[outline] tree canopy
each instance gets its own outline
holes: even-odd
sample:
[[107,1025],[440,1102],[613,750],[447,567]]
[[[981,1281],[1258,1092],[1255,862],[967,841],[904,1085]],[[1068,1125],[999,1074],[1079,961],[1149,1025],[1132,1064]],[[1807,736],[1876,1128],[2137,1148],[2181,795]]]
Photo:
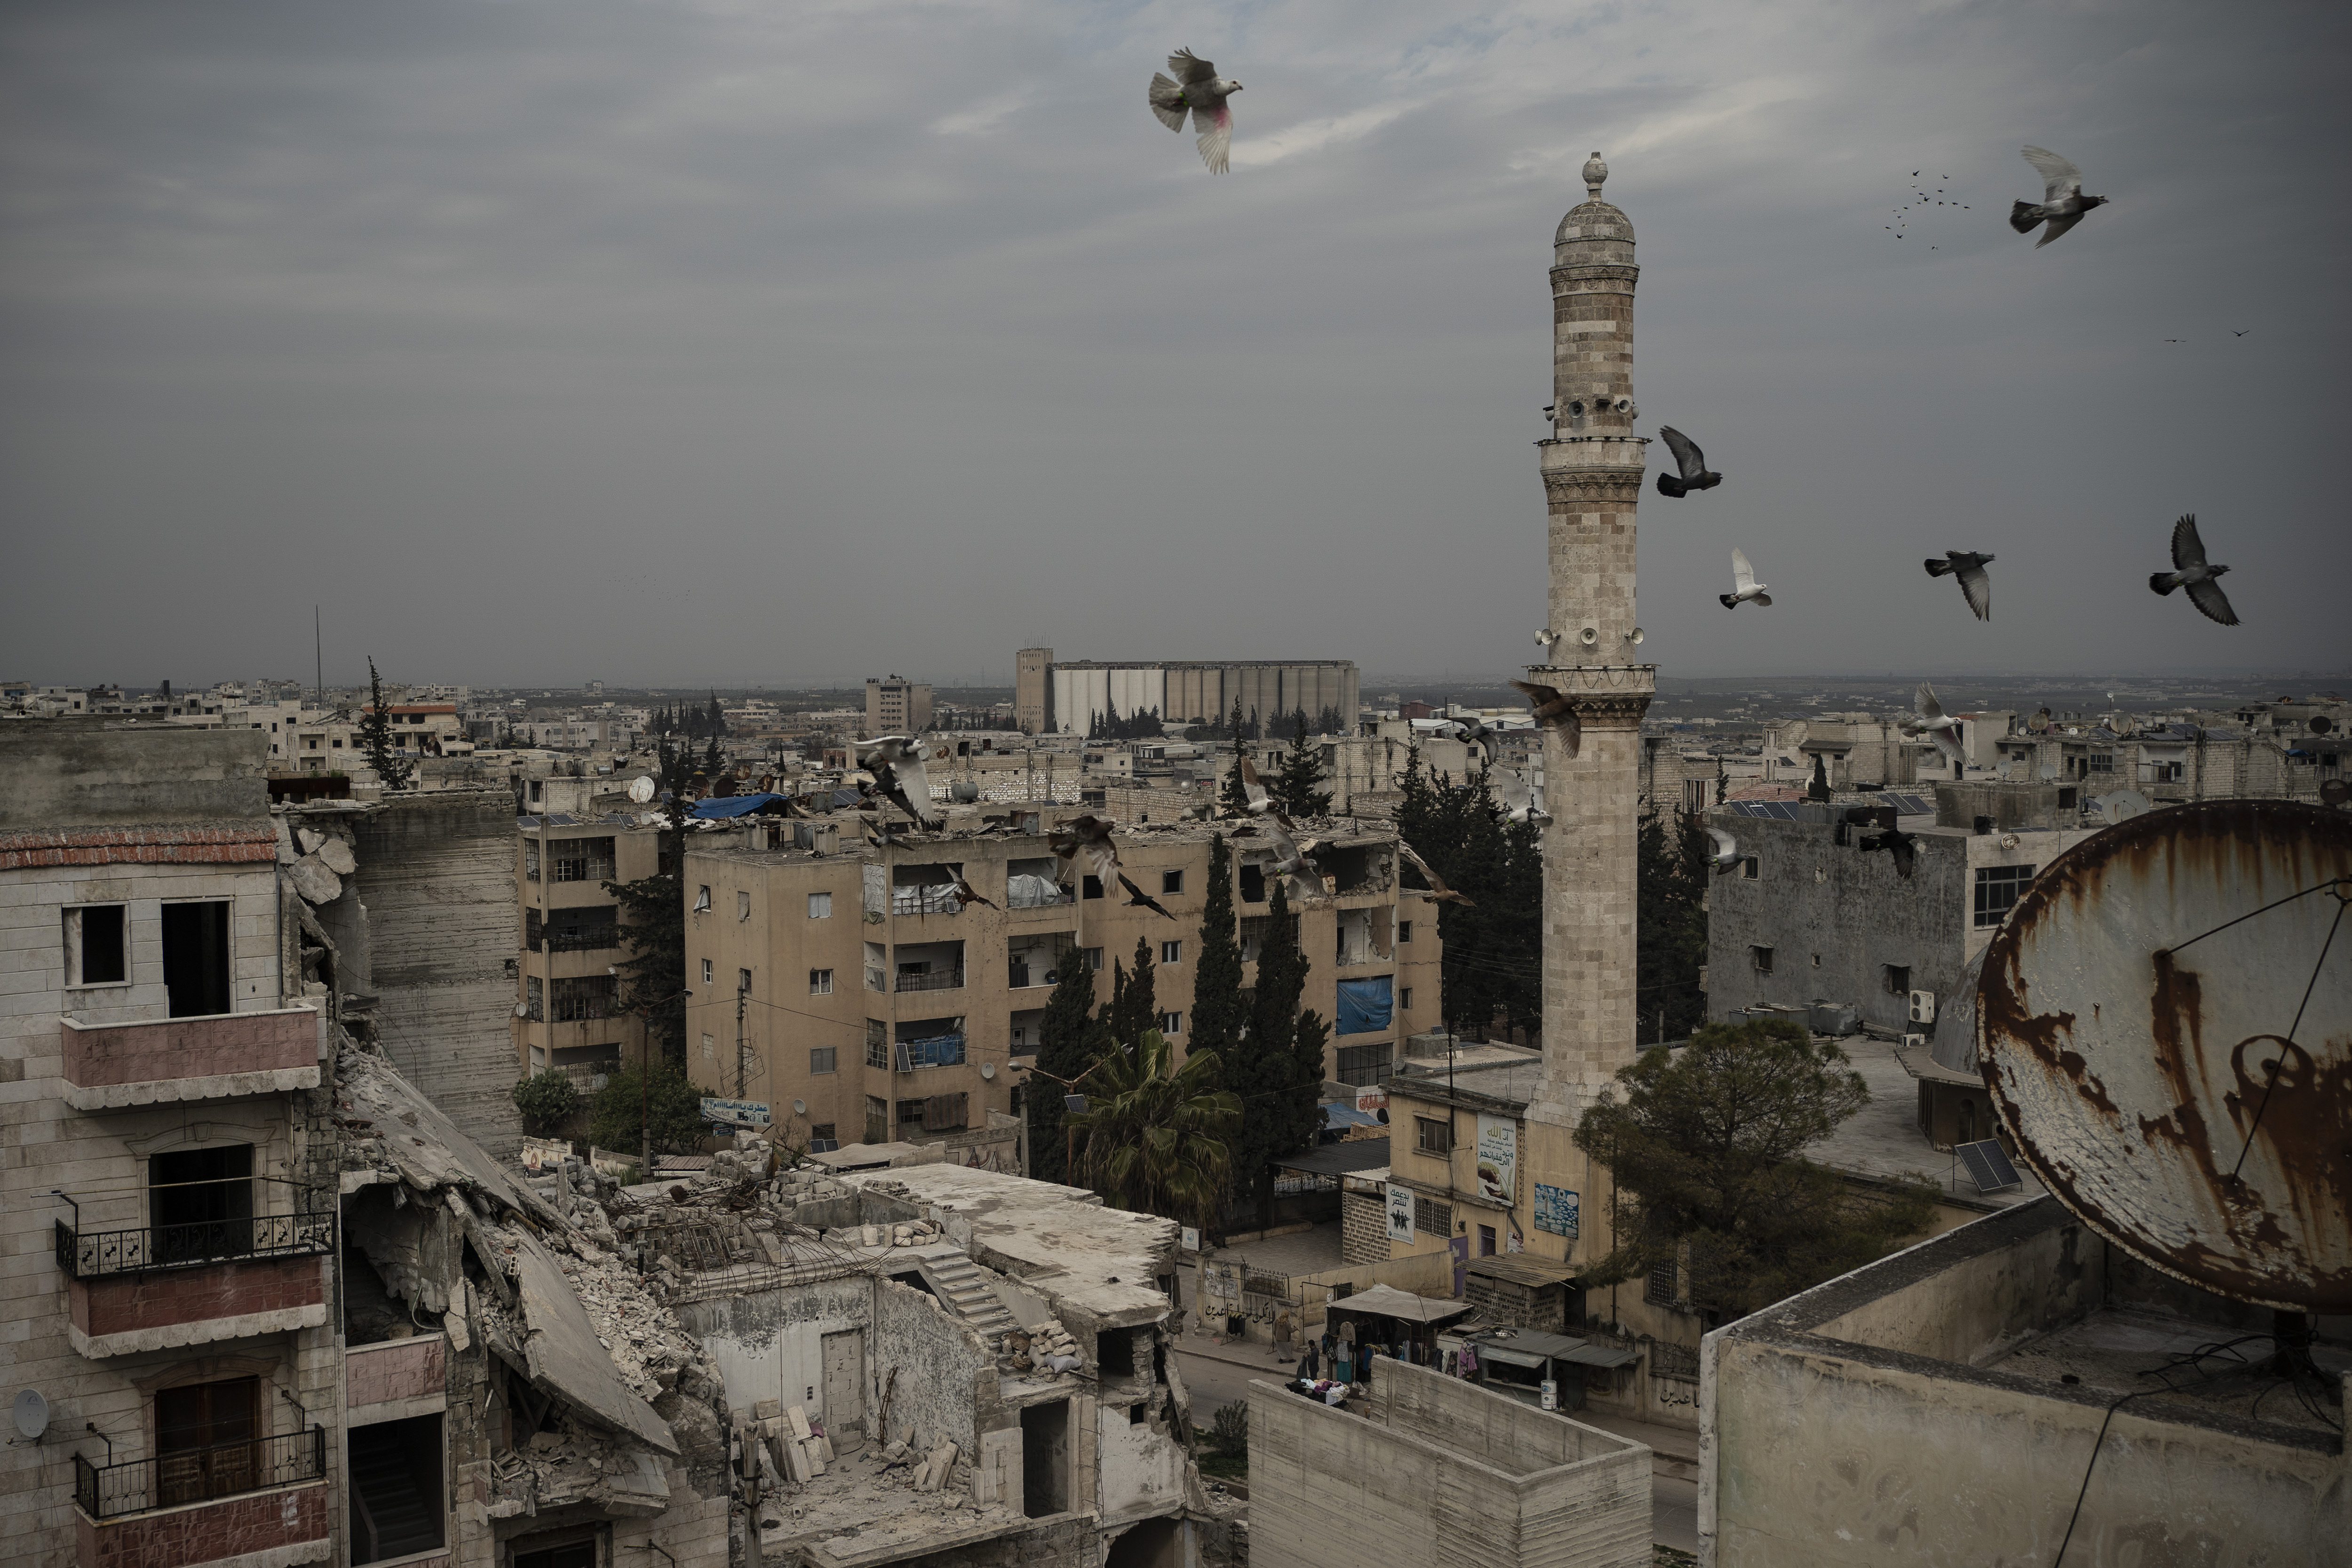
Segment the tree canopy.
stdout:
[[1193,966],[1192,1010],[1188,1046],[1192,1054],[1211,1053],[1226,1064],[1227,1078],[1249,1019],[1243,994],[1243,970],[1234,896],[1233,855],[1225,837],[1221,833],[1213,835],[1207,874],[1206,897]]
[[1441,1014],[1449,1030],[1482,1039],[1492,1029],[1532,1031],[1539,1023],[1541,1002],[1543,850],[1539,830],[1528,823],[1507,824],[1482,770],[1460,784],[1423,769],[1416,748],[1409,752],[1396,819],[1399,833],[1450,887],[1474,900],[1475,908],[1451,903],[1435,906],[1444,951],[1441,964]]
[[692,806],[688,797],[692,771],[690,754],[682,748],[675,752],[666,739],[657,744],[662,786],[670,793],[656,872],[633,882],[605,881],[601,885],[614,896],[621,910],[620,939],[631,954],[619,964],[625,979],[620,999],[622,1009],[645,1016],[649,1039],[658,1044],[665,1057],[683,1064],[687,1037],[685,893],[682,866],[684,828]]
[[1080,949],[1069,949],[1058,958],[1057,980],[1040,1019],[1040,1045],[1024,1101],[1029,1139],[1031,1175],[1039,1180],[1066,1184],[1071,1177],[1064,1123],[1066,1086],[1078,1079],[1096,1060],[1108,1032],[1093,1017],[1095,980]]
[[1696,816],[1652,813],[1642,818],[1638,831],[1637,993],[1641,1038],[1684,1038],[1706,1019],[1706,1001],[1698,980],[1707,952],[1707,917],[1704,903],[1709,879],[1706,836]]
[[1289,911],[1285,879],[1274,879],[1245,1037],[1226,1060],[1225,1085],[1239,1095],[1246,1114],[1234,1143],[1235,1195],[1252,1204],[1262,1217],[1270,1213],[1276,1173],[1271,1162],[1310,1144],[1320,1124],[1319,1103],[1328,1027],[1317,1014],[1299,1012],[1305,984],[1311,966],[1299,945],[1297,918]]
[[1177,1068],[1170,1045],[1157,1028],[1150,1028],[1131,1045],[1114,1046],[1088,1079],[1089,1109],[1068,1119],[1084,1142],[1080,1163],[1083,1177],[1114,1206],[1210,1228],[1222,1215],[1232,1176],[1230,1141],[1243,1121],[1239,1097],[1215,1087],[1222,1066],[1213,1053],[1194,1052]]
[[370,656],[371,703],[358,728],[358,741],[386,791],[396,792],[406,790],[414,774],[415,763],[397,755],[392,722],[375,665]]
[[1293,818],[1328,815],[1332,802],[1332,792],[1317,788],[1326,780],[1319,747],[1308,746],[1305,714],[1296,714],[1294,742],[1268,786],[1268,792],[1283,811]]
[[594,1145],[622,1153],[638,1152],[648,1128],[655,1153],[690,1153],[698,1150],[705,1127],[701,1115],[702,1091],[689,1081],[681,1064],[659,1060],[652,1066],[649,1084],[639,1068],[630,1068],[611,1076],[605,1088],[596,1092],[591,1104],[590,1134]]
[[1574,1135],[1578,1147],[1612,1170],[1617,1194],[1616,1248],[1582,1279],[1588,1287],[1633,1278],[1682,1258],[1691,1302],[1719,1319],[1744,1314],[1885,1255],[1926,1229],[1938,1188],[1924,1178],[1874,1183],[1864,1191],[1802,1154],[1866,1104],[1869,1090],[1839,1047],[1786,1022],[1700,1027],[1686,1048],[1650,1048],[1616,1074],[1616,1085],[1583,1113]]

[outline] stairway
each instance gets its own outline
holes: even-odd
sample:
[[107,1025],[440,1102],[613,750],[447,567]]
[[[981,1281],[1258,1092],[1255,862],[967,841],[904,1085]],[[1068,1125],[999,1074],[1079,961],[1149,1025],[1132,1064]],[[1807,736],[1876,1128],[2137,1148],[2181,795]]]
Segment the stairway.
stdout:
[[375,1544],[373,1556],[360,1557],[367,1543],[355,1542],[354,1562],[390,1560],[442,1545],[441,1520],[432,1501],[418,1490],[404,1453],[395,1445],[352,1443],[350,1453],[349,1478],[354,1513],[373,1525]]
[[991,1338],[1021,1326],[998,1296],[985,1275],[961,1251],[921,1256],[919,1264],[936,1296],[949,1306],[968,1324]]

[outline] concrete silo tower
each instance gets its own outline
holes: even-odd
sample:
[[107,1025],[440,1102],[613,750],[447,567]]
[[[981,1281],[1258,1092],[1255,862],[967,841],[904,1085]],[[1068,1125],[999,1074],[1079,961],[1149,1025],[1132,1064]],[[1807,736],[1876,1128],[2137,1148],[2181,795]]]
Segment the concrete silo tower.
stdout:
[[1644,474],[1646,440],[1633,436],[1633,309],[1637,276],[1633,231],[1624,214],[1599,195],[1608,172],[1597,153],[1582,168],[1590,196],[1560,221],[1550,275],[1554,306],[1554,435],[1539,445],[1549,517],[1550,665],[1533,667],[1530,680],[1557,688],[1574,703],[1581,720],[1581,745],[1573,758],[1558,731],[1546,736],[1545,803],[1555,822],[1545,839],[1542,1079],[1527,1117],[1533,1178],[1582,1190],[1584,1225],[1569,1255],[1594,1258],[1609,1249],[1603,1187],[1568,1138],[1578,1118],[1617,1069],[1632,1060],[1636,1037],[1636,847],[1640,722],[1655,691],[1654,667],[1639,662],[1635,613],[1636,510]]

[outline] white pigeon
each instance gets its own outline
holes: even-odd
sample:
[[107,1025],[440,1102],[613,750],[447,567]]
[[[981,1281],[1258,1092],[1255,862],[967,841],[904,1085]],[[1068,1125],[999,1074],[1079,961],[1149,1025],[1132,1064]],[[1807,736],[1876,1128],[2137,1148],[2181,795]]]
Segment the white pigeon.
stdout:
[[2149,580],[2153,592],[2165,596],[2184,585],[2193,605],[2210,619],[2228,626],[2240,624],[2217,579],[2231,569],[2227,565],[2210,565],[2198,531],[2194,514],[2187,514],[2177,520],[2170,546],[2176,572],[2152,574]]
[[1960,742],[1959,722],[1944,712],[1930,683],[1922,682],[1915,691],[1914,715],[1900,720],[1900,727],[1906,733],[1928,738],[1949,762],[1957,777],[1965,765],[1965,753]]
[[1505,809],[1506,820],[1512,823],[1530,822],[1538,827],[1549,827],[1553,822],[1551,816],[1535,808],[1531,788],[1524,778],[1514,770],[1497,767],[1489,769],[1491,787]]
[[2046,220],[2045,231],[2034,248],[2047,246],[2076,225],[2091,208],[2108,203],[2109,198],[2082,195],[2082,174],[2069,160],[2046,149],[2027,145],[2021,154],[2045,180],[2045,198],[2041,205],[2014,201],[2010,221],[2013,230],[2023,235]]
[[1232,120],[1228,98],[1243,89],[1240,82],[1217,76],[1213,63],[1197,58],[1186,47],[1169,57],[1168,67],[1177,79],[1155,72],[1148,91],[1152,112],[1172,132],[1181,132],[1188,110],[1192,114],[1199,152],[1211,174],[1228,173]]
[[1286,814],[1280,810],[1265,787],[1250,757],[1244,752],[1236,760],[1246,804],[1244,809],[1247,815],[1254,816],[1272,816],[1286,826],[1290,825]]
[[1731,594],[1717,595],[1725,608],[1736,608],[1739,603],[1750,601],[1769,607],[1772,603],[1765,585],[1757,582],[1750,563],[1740,550],[1734,548],[1732,554],[1734,590]]
[[1712,849],[1707,858],[1707,864],[1717,871],[1727,870],[1738,865],[1741,858],[1735,837],[1724,829],[1709,827],[1706,831],[1712,844]]
[[926,761],[946,758],[950,750],[943,744],[931,748],[917,736],[891,735],[859,743],[858,762],[862,767],[874,772],[879,791],[927,829],[940,822],[929,814],[934,799],[927,774]]
[[1268,869],[1290,879],[1295,893],[1303,898],[1320,898],[1327,895],[1320,870],[1307,852],[1319,841],[1309,838],[1302,844],[1277,817],[1269,816],[1252,826],[1236,830],[1235,837],[1262,837],[1272,846],[1273,852]]

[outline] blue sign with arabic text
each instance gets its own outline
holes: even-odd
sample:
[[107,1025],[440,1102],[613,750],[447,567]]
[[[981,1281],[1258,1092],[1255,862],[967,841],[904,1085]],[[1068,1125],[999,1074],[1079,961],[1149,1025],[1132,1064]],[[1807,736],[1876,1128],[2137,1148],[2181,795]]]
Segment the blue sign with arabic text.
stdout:
[[1571,1238],[1579,1237],[1580,1223],[1580,1196],[1576,1191],[1537,1184],[1534,1187],[1533,1220],[1537,1229]]

